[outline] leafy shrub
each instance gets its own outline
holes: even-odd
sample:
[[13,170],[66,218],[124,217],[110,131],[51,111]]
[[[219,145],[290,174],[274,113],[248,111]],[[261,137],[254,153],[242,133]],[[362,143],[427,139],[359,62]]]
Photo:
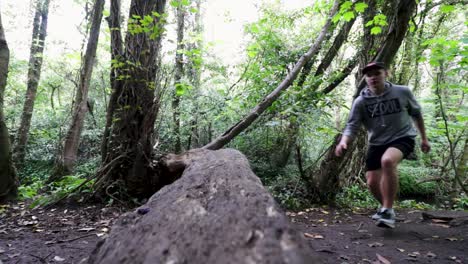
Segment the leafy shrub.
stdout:
[[291,166],[287,166],[284,171],[289,172],[286,174],[282,173],[278,173],[275,178],[272,176],[268,177],[267,182],[262,179],[263,183],[267,186],[267,188],[275,199],[279,203],[284,207],[290,210],[297,210],[308,207],[310,204],[310,200],[307,196],[306,186],[298,174]]
[[454,209],[461,210],[468,210],[468,196],[465,194],[461,194],[460,197],[454,199]]
[[423,198],[434,198],[437,192],[437,185],[433,182],[419,183],[417,182],[421,180],[427,178],[427,176],[434,174],[432,170],[433,169],[422,166],[418,166],[417,162],[411,161],[406,161],[401,164],[399,169],[400,177],[399,176],[400,187],[399,191],[400,193],[400,197]]
[[18,187],[18,198],[21,200],[25,200],[34,198],[38,193],[40,189],[42,189],[44,185],[43,186],[43,181],[39,181],[39,180],[27,185],[22,185]]
[[339,207],[348,208],[365,208],[369,209],[378,207],[378,202],[374,199],[372,195],[367,188],[362,187],[358,185],[353,185],[344,188],[343,191],[338,194],[336,198],[336,202]]
[[[86,181],[86,179],[78,176],[67,176],[63,177],[60,181],[52,183],[48,186],[50,188],[48,192],[41,195],[37,196],[31,204],[30,207],[33,208],[40,206],[44,206],[57,201],[71,194],[75,191],[77,191],[77,188]],[[94,181],[93,179],[80,188],[82,192],[89,192]]]
[[415,209],[422,210],[434,209],[435,208],[434,206],[423,202],[419,202],[415,200],[409,199],[407,200],[405,200],[398,202],[396,207],[401,208]]

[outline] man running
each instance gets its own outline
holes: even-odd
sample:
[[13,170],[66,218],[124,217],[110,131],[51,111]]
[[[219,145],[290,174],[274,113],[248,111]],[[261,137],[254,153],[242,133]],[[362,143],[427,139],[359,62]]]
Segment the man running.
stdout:
[[366,160],[366,177],[369,190],[382,206],[372,218],[377,221],[377,227],[395,228],[395,214],[392,207],[396,196],[398,185],[397,167],[401,160],[413,152],[417,133],[412,124],[412,119],[421,135],[421,150],[425,153],[430,152],[430,145],[426,136],[424,122],[421,112],[421,107],[408,87],[393,84],[386,81],[388,72],[383,62],[371,62],[362,69],[367,85],[353,103],[349,118],[341,139],[335,150],[336,156],[342,156],[344,152],[357,133],[362,123],[365,127],[368,135],[368,148]]

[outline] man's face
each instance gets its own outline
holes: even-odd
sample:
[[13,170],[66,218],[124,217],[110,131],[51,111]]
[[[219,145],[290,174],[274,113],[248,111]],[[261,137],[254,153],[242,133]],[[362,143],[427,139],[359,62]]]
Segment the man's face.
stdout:
[[387,75],[387,71],[385,69],[381,69],[377,68],[376,69],[372,69],[368,71],[365,75],[365,79],[369,87],[373,88],[378,87],[383,87],[384,83],[385,83],[385,79]]

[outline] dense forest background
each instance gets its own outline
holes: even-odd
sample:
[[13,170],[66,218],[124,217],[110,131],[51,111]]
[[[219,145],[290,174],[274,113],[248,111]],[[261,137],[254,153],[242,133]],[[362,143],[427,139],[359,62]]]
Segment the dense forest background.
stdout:
[[[169,178],[163,164],[169,154],[180,154],[195,148],[217,149],[223,147],[238,149],[247,156],[254,171],[278,201],[290,209],[320,202],[333,202],[343,206],[371,207],[376,205],[365,187],[361,154],[365,149],[365,138],[361,137],[342,159],[333,157],[332,151],[346,120],[354,96],[363,85],[360,68],[368,62],[377,59],[390,65],[390,81],[410,86],[423,106],[427,132],[433,150],[424,155],[418,149],[413,160],[405,160],[400,167],[400,206],[417,207],[443,206],[462,209],[468,207],[466,164],[468,159],[467,126],[467,40],[466,1],[385,1],[308,1],[299,8],[288,7],[288,1],[257,1],[254,7],[258,13],[253,21],[243,25],[243,34],[235,51],[221,51],[219,43],[205,39],[211,24],[204,15],[217,6],[211,0],[134,0],[130,1],[74,0],[73,5],[82,9],[78,25],[67,30],[77,33],[64,43],[50,39],[54,13],[62,9],[63,1],[47,0],[18,1],[28,8],[19,14],[17,1],[0,1],[0,196],[16,196],[33,201],[33,206],[49,204],[69,195],[84,197],[88,194],[102,198],[108,203],[138,203],[177,177]],[[243,19],[222,13],[226,25]]]

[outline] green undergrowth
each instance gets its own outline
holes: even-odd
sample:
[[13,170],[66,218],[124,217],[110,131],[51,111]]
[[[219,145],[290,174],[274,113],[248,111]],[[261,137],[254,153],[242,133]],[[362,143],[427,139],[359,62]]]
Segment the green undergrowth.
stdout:
[[[94,174],[99,163],[97,158],[91,159],[84,163],[78,165],[75,170],[74,174],[63,176],[60,180],[50,183],[46,183],[51,171],[50,167],[43,166],[43,167],[32,166],[31,164],[23,170],[22,174],[23,180],[18,189],[18,199],[25,201],[30,201],[30,207],[32,208],[49,205],[78,192],[82,195],[82,194],[91,192],[94,179],[88,181]],[[37,167],[36,171],[32,170]]]

